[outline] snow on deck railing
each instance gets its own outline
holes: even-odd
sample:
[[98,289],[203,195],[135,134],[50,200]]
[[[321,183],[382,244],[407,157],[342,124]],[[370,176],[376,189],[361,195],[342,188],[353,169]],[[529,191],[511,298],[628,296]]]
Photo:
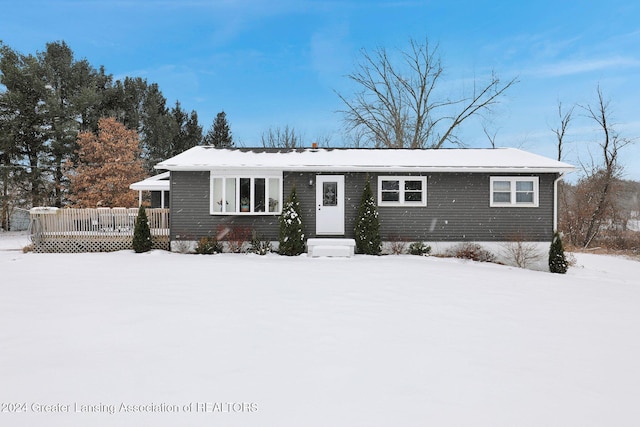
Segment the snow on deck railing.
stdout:
[[[107,208],[65,209],[37,207],[30,210],[33,233],[41,236],[67,234],[98,235],[111,234],[132,234],[138,213],[138,208]],[[153,235],[169,235],[169,209],[147,208],[146,212],[150,228],[154,231]]]

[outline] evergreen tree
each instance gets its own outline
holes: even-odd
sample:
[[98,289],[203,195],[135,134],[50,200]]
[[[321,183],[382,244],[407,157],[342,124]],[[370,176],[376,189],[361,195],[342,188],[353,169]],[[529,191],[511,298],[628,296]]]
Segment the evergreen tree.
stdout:
[[132,248],[136,253],[140,253],[150,251],[152,244],[150,228],[148,222],[148,218],[144,207],[140,205],[134,228],[134,232],[132,244]]
[[296,256],[303,253],[305,245],[303,227],[300,211],[300,207],[295,187],[295,185],[291,191],[290,195],[283,207],[282,213],[280,217],[279,242],[279,253],[283,255]]
[[94,116],[92,112],[99,103],[101,95],[98,90],[100,77],[96,70],[85,60],[77,61],[70,47],[63,41],[59,42],[47,43],[45,51],[37,54],[38,60],[43,72],[43,80],[45,84],[44,104],[43,113],[46,123],[48,146],[50,153],[50,165],[53,182],[54,204],[58,207],[62,206],[65,195],[65,190],[68,186],[64,174],[64,165],[67,160],[75,161],[77,146],[76,139],[79,131],[95,130]]
[[550,247],[549,256],[549,266],[550,272],[554,273],[565,274],[568,269],[568,262],[566,259],[563,246],[561,239],[560,234],[556,231],[553,236],[552,242]]
[[3,124],[3,133],[9,136],[8,141],[13,144],[11,157],[5,158],[12,163],[15,185],[20,193],[20,199],[24,200],[28,206],[40,206],[49,204],[48,193],[50,180],[43,165],[48,162],[50,150],[47,144],[47,125],[44,112],[43,104],[47,90],[45,85],[43,68],[35,56],[21,54],[0,43],[0,88],[5,88],[0,93],[0,120]]
[[198,125],[197,113],[193,111],[189,114],[184,110],[182,110],[180,102],[176,101],[175,107],[171,109],[170,116],[172,119],[172,139],[169,146],[165,150],[164,154],[165,158],[169,158],[181,153],[188,149],[201,144],[203,139],[202,132],[202,127]]
[[380,255],[382,244],[380,233],[380,227],[378,217],[378,213],[371,188],[369,179],[367,178],[359,207],[355,228],[355,232],[356,248],[359,253],[371,255]]
[[216,116],[211,129],[207,133],[204,139],[204,143],[207,145],[211,145],[218,148],[230,148],[234,146],[231,131],[224,111],[220,111]]
[[156,83],[148,86],[145,91],[144,99],[142,104],[140,145],[142,148],[142,157],[145,161],[145,168],[149,174],[154,172],[153,166],[158,163],[169,158],[166,155],[174,134],[173,129],[174,118],[170,116],[170,112],[166,105],[166,100]]

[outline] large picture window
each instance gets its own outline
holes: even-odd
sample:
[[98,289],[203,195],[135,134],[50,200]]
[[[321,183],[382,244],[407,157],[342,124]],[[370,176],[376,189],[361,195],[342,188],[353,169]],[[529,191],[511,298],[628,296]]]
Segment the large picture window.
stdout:
[[490,177],[490,207],[538,207],[538,187],[539,181],[538,177]]
[[252,215],[269,214],[280,214],[282,207],[282,174],[254,176],[224,176],[211,174],[211,190],[210,213],[215,215],[244,214]]
[[378,176],[378,206],[426,206],[427,201],[426,196],[427,179],[423,176]]

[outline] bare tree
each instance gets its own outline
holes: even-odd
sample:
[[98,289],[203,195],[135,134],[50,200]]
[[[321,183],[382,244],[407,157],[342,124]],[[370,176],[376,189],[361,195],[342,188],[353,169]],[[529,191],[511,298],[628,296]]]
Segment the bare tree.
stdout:
[[347,107],[342,111],[348,131],[360,131],[367,142],[377,147],[396,148],[441,148],[446,142],[459,143],[456,133],[461,124],[471,117],[491,108],[510,86],[516,83],[516,78],[503,83],[494,72],[487,82],[481,85],[474,83],[472,94],[454,99],[439,97],[437,92],[444,71],[438,53],[438,46],[432,48],[426,39],[423,44],[411,39],[408,50],[399,52],[399,64],[395,62],[385,48],[379,48],[370,53],[363,49],[361,61],[354,72],[347,77],[360,88],[351,99],[337,94]]
[[283,128],[278,127],[270,128],[261,135],[261,140],[263,147],[272,148],[298,148],[303,146],[302,137],[294,128],[287,125]]
[[620,137],[610,120],[611,112],[610,102],[604,98],[600,86],[597,90],[597,101],[595,106],[589,105],[581,106],[589,119],[595,121],[602,133],[602,138],[598,144],[602,157],[602,165],[592,165],[591,170],[585,170],[587,176],[578,184],[589,189],[586,193],[587,199],[584,204],[587,210],[587,214],[583,221],[582,246],[587,248],[598,235],[607,218],[607,212],[613,208],[615,202],[614,198],[616,185],[620,178],[621,168],[618,161],[620,150],[631,143],[631,139]]
[[567,111],[563,113],[562,108],[562,103],[558,101],[558,114],[560,121],[559,127],[555,128],[552,128],[552,130],[556,136],[557,140],[557,160],[561,162],[564,148],[564,141],[566,134],[567,130],[572,119],[572,117],[575,106],[573,106]]
[[[574,187],[561,180],[558,184],[558,201],[563,207],[560,212],[558,224],[558,228],[567,231],[575,229],[575,225],[569,218],[577,211],[568,209],[573,199],[575,202],[575,191]],[[566,134],[573,116],[575,105],[571,107],[568,111],[563,112],[562,103],[558,100],[558,115],[560,122],[558,128],[550,128],[556,136],[557,142],[557,160],[562,161]],[[576,244],[576,233],[568,233],[573,244]],[[575,209],[575,205],[572,207]]]
[[489,141],[491,145],[491,148],[495,149],[496,147],[495,142],[497,135],[497,130],[492,132],[489,130],[486,124],[484,124],[483,127],[483,131],[485,135]]

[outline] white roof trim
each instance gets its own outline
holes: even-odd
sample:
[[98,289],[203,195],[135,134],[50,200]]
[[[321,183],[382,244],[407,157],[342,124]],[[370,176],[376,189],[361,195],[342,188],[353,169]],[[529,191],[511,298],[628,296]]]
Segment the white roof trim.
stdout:
[[344,172],[477,172],[500,173],[563,173],[573,171],[573,166],[549,158],[513,148],[483,149],[428,149],[420,150],[398,149],[314,149],[292,150],[240,149],[218,149],[208,146],[197,146],[158,164],[155,168],[173,171],[208,171],[222,169],[277,169],[285,171]]

